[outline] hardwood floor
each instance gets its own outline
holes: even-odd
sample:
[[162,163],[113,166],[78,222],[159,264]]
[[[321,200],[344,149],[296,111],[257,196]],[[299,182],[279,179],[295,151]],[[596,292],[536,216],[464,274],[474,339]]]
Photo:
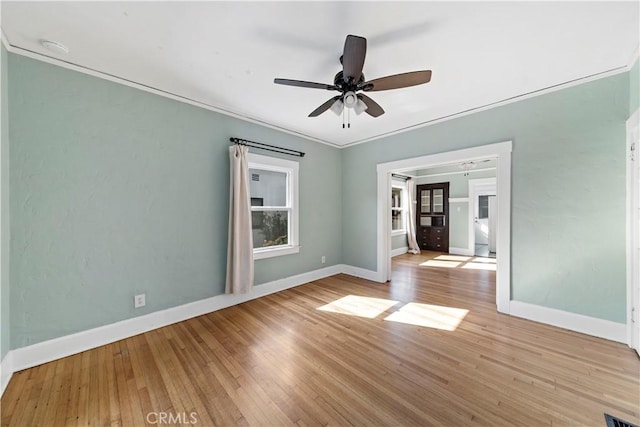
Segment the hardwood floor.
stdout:
[[[426,253],[418,256],[406,255],[394,258],[393,282],[383,285],[345,275],[334,276],[91,350],[14,374],[0,403],[2,425],[98,425],[191,424],[210,426],[251,425],[369,425],[373,426],[448,425],[580,425],[605,426],[604,412],[640,425],[640,360],[624,345],[500,314],[495,311],[495,272],[482,266],[491,262],[467,262]],[[436,327],[424,327],[402,322],[425,323]]]

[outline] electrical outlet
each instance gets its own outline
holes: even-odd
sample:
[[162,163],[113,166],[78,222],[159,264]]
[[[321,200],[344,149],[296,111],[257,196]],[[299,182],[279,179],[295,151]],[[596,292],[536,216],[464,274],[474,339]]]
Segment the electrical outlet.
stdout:
[[327,257],[323,256],[321,258],[321,263],[324,264],[326,263],[326,258]]
[[134,297],[134,308],[138,308],[142,307],[146,305],[146,294],[140,294],[135,296]]

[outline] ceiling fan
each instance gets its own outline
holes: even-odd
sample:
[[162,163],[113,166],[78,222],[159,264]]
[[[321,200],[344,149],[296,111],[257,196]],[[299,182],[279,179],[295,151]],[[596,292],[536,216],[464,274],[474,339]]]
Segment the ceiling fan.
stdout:
[[310,113],[308,117],[316,117],[330,109],[339,115],[343,112],[345,107],[353,110],[358,114],[365,112],[373,117],[378,117],[385,112],[379,104],[362,92],[369,92],[403,88],[428,83],[431,78],[432,70],[421,70],[388,76],[366,81],[362,72],[365,60],[367,41],[363,36],[348,35],[345,41],[343,54],[340,58],[343,69],[335,75],[333,84],[327,84],[296,80],[278,78],[274,79],[274,83],[278,84],[318,89],[333,90],[340,92],[340,95],[334,96]]
[[475,169],[478,165],[480,163],[488,162],[492,160],[490,159],[484,159],[482,160],[468,161],[461,163],[458,165],[460,169],[464,170],[464,176],[468,176],[470,171],[470,170]]

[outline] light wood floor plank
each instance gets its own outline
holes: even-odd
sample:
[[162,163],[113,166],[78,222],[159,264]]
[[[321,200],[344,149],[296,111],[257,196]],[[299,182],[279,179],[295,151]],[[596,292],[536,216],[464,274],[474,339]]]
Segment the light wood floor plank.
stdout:
[[[386,285],[340,274],[16,373],[0,401],[2,426],[77,425],[139,426],[152,422],[163,412],[188,425],[192,412],[200,426],[372,425],[517,425],[521,426],[568,425],[604,426],[604,411],[640,425],[640,361],[633,351],[624,345],[497,313],[495,305],[495,271],[434,267],[423,264],[441,254],[427,252],[417,256],[403,255],[393,259],[393,280]],[[455,330],[444,330],[384,320],[410,302],[469,310]],[[372,319],[317,309],[348,295],[397,301],[393,306]]]

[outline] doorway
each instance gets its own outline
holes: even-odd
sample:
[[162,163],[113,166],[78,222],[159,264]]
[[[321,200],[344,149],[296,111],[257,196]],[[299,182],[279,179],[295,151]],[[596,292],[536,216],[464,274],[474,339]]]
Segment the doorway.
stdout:
[[469,250],[474,256],[490,257],[495,258],[497,249],[496,246],[497,222],[497,189],[496,178],[486,178],[482,179],[469,179]]
[[375,280],[382,283],[387,282],[391,277],[391,197],[391,173],[409,171],[443,165],[490,158],[496,158],[496,192],[502,195],[497,201],[497,209],[496,250],[497,269],[496,274],[496,300],[497,310],[502,313],[510,313],[510,243],[511,227],[510,218],[511,202],[510,197],[511,175],[511,163],[512,141],[498,143],[395,161],[377,164],[377,242],[376,246],[377,258]]

